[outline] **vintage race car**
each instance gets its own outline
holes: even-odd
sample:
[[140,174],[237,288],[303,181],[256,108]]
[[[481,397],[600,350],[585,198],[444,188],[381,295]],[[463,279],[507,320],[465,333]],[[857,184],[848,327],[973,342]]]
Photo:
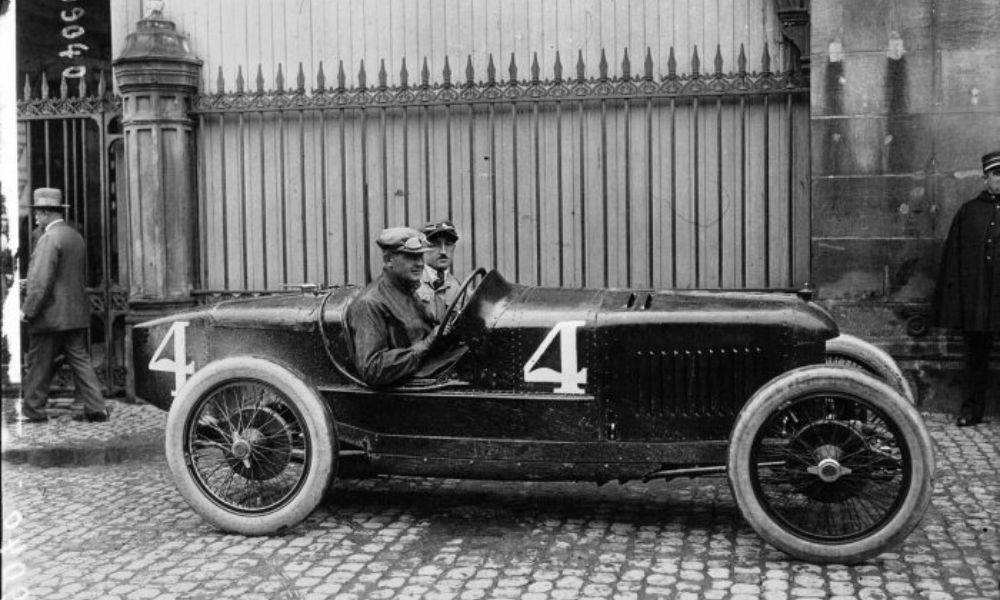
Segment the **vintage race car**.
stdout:
[[300,522],[328,495],[336,478],[386,474],[510,480],[621,481],[727,473],[734,499],[751,527],[764,539],[794,557],[810,561],[849,563],[868,558],[900,542],[918,523],[930,501],[934,468],[932,444],[900,369],[886,353],[856,338],[839,334],[835,321],[804,292],[671,291],[543,288],[509,283],[498,272],[479,269],[463,281],[460,296],[447,314],[450,332],[440,345],[464,344],[468,351],[436,380],[412,380],[395,388],[375,389],[361,382],[348,358],[342,315],[361,289],[348,287],[231,301],[136,325],[129,338],[136,397],[169,411],[165,451],[175,484],[194,510],[220,529],[250,535],[277,533]]

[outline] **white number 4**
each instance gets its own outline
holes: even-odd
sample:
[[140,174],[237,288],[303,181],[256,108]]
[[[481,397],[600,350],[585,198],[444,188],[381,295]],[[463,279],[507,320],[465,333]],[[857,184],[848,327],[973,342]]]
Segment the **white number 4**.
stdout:
[[[578,328],[585,325],[585,321],[563,321],[556,324],[548,333],[534,353],[523,367],[524,382],[544,382],[561,384],[554,392],[568,394],[585,394],[584,390],[580,386],[587,383],[587,368],[578,370],[578,360],[576,334]],[[536,364],[557,336],[560,336],[560,372],[546,367],[534,368]]]
[[[194,375],[194,362],[187,363],[186,350],[186,329],[190,322],[178,321],[173,323],[154,353],[147,367],[153,371],[169,372],[175,375],[175,387],[171,392],[171,396],[175,395],[178,389],[183,386],[188,375]],[[163,357],[165,349],[172,337],[173,341],[173,358]]]

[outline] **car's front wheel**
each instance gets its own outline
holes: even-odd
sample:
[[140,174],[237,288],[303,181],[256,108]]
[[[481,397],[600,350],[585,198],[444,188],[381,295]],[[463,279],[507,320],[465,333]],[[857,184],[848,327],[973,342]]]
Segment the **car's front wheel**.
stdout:
[[821,563],[855,563],[875,555],[900,542],[918,524],[931,499],[934,462],[931,439],[916,409],[895,390],[870,376],[850,368],[817,366],[801,368],[776,378],[760,389],[742,410],[732,431],[729,448],[728,475],[733,495],[746,520],[763,539],[796,558]]
[[178,393],[169,412],[166,435],[166,455],[173,480],[184,498],[197,513],[220,529],[246,535],[272,534],[297,524],[310,514],[320,502],[336,468],[337,442],[329,411],[317,392],[285,367],[260,358],[236,356],[211,363],[194,375]]

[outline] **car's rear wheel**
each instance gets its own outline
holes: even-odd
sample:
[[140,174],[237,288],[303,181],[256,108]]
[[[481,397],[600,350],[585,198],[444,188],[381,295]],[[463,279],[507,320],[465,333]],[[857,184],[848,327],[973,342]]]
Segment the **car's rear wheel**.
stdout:
[[853,369],[820,366],[798,369],[772,380],[757,392],[740,413],[730,439],[728,478],[736,501],[747,521],[762,538],[795,558],[822,563],[853,563],[869,558],[900,542],[920,521],[931,499],[934,464],[932,443],[920,416],[909,402],[885,384]]
[[900,368],[888,353],[874,345],[859,338],[848,334],[842,334],[837,337],[826,342],[826,364],[838,366],[846,366],[869,374],[885,383],[891,387],[912,404],[917,402],[908,381]]
[[247,535],[273,534],[299,523],[317,507],[336,470],[337,440],[328,409],[315,390],[286,368],[266,360],[250,357],[226,358],[210,364],[194,375],[178,393],[169,412],[166,435],[166,453],[173,480],[184,498],[197,513],[220,529]]

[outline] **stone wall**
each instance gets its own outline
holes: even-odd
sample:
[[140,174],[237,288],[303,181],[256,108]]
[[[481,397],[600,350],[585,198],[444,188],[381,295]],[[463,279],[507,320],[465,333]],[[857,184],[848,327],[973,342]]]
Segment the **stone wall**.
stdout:
[[[982,190],[980,155],[1000,148],[1000,35],[1000,5],[993,0],[845,0],[811,3],[812,164],[812,272],[820,300],[835,313],[845,331],[874,340],[897,358],[912,380],[923,407],[956,411],[960,401],[961,341],[945,332],[927,327],[926,318],[937,272],[940,249],[951,219],[961,204]],[[997,372],[992,397],[1000,400],[1000,376]],[[987,411],[997,413],[1000,403],[995,399]]]

